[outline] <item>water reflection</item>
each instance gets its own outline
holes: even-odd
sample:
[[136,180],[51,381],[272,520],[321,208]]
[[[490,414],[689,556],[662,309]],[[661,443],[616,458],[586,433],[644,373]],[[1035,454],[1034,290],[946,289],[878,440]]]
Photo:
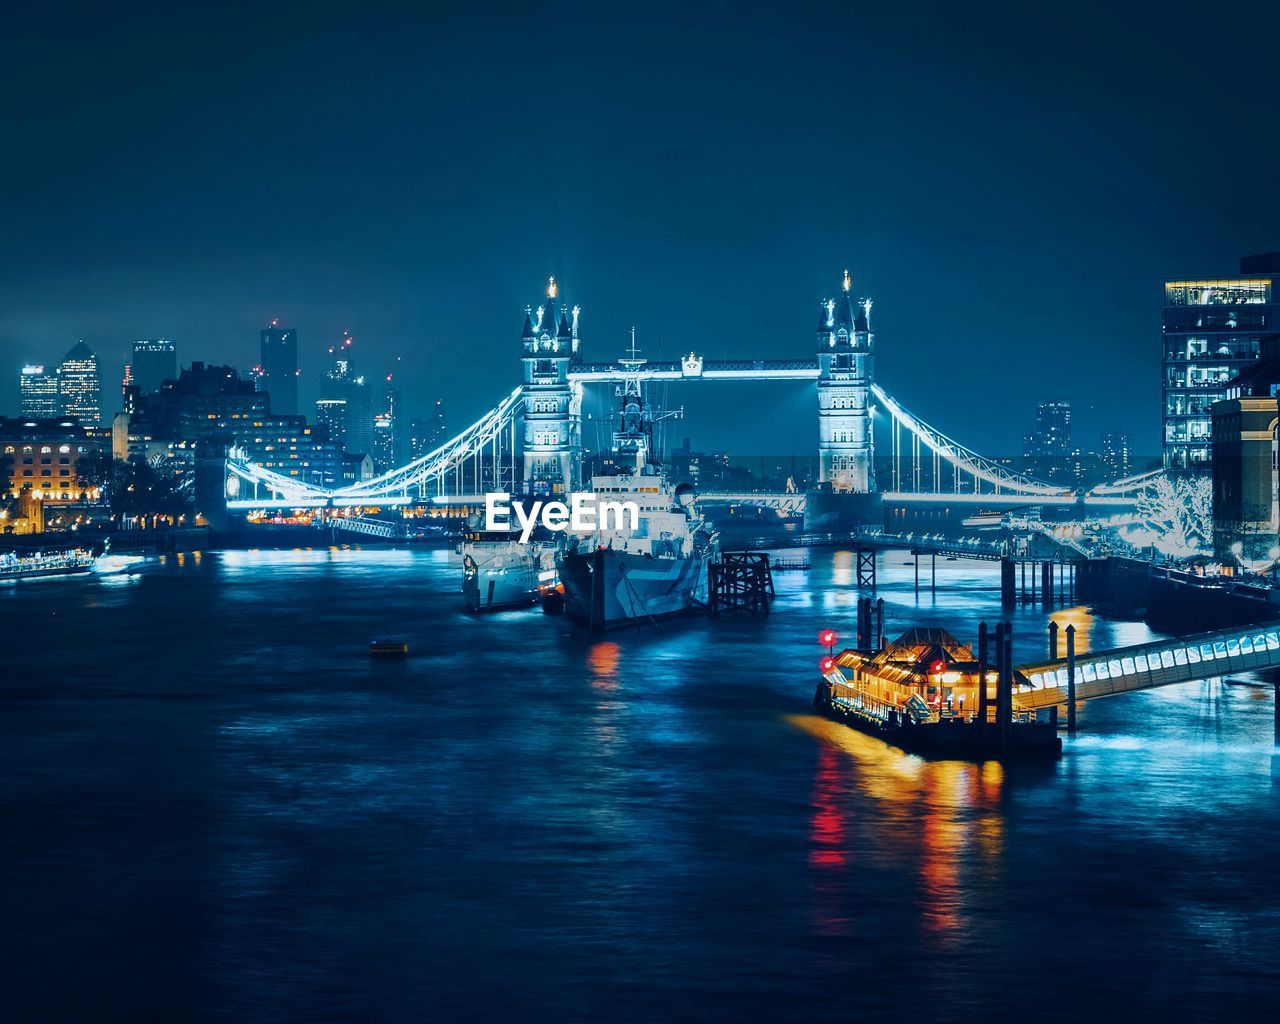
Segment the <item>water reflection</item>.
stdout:
[[[832,876],[859,859],[853,847],[883,870],[909,870],[915,875],[920,921],[925,930],[936,934],[935,948],[949,948],[963,936],[972,888],[964,882],[967,875],[999,875],[1004,820],[1000,804],[1004,777],[1000,763],[931,762],[897,751],[874,738],[821,718],[804,715],[787,717],[788,723],[821,741],[814,783],[810,831],[810,857],[816,922],[832,934],[844,934],[848,923],[844,905],[858,885],[854,879],[835,880]],[[859,826],[856,835],[847,823],[856,810]]]
[[610,641],[602,641],[592,645],[588,654],[588,664],[591,674],[591,683],[596,689],[610,691],[617,688],[616,676],[620,654],[620,647],[618,643]]
[[[72,580],[0,590],[24,632],[1,686],[0,767],[10,799],[0,846],[0,908],[11,931],[10,976],[30,979],[42,1002],[30,1019],[89,1019],[76,993],[132,1009],[137,1019],[184,1019],[193,990],[237,1020],[328,1019],[585,1019],[634,1020],[891,1016],[917,1005],[974,1021],[1002,998],[1022,1016],[1045,1007],[1046,979],[1071,978],[1071,1016],[1174,1008],[1192,976],[1201,1016],[1244,1019],[1250,985],[1278,986],[1271,847],[1280,825],[1269,691],[1229,684],[1190,684],[1092,702],[1061,762],[1035,774],[990,764],[928,762],[808,713],[822,627],[853,637],[857,592],[851,553],[812,551],[813,571],[778,574],[778,598],[768,619],[726,616],[590,636],[538,611],[466,616],[447,551],[321,549],[176,556],[128,583]],[[1093,617],[1086,608],[1001,610],[996,564],[938,561],[938,591],[915,593],[913,565],[892,554],[877,560],[890,637],[914,625],[939,625],[970,643],[980,622],[1012,618],[1017,660],[1043,659],[1048,618],[1077,624],[1081,651],[1150,639],[1146,627]],[[370,663],[368,641],[378,635],[404,637],[412,655],[393,670]],[[998,958],[1052,953],[1052,972],[989,971]]]

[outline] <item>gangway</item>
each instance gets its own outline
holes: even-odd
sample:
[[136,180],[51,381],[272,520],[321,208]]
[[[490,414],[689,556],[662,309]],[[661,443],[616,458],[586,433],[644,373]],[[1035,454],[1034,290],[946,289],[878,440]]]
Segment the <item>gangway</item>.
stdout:
[[328,521],[333,528],[385,539],[397,539],[405,536],[405,531],[403,527],[387,521],[358,516],[336,516]]
[[[1258,626],[1238,627],[1116,649],[1079,654],[1074,657],[1075,697],[1078,701],[1173,684],[1280,667],[1280,621]],[[1057,659],[1023,665],[1015,670],[1015,680],[1027,689],[1015,690],[1014,701],[1023,709],[1040,709],[1068,703],[1068,659]]]

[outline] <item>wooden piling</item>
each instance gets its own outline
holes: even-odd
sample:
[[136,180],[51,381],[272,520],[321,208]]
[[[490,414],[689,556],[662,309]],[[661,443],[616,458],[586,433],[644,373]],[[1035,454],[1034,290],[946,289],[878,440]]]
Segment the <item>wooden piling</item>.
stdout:
[[1001,573],[1001,600],[1002,608],[1012,608],[1016,603],[1016,575],[1015,564],[1012,559],[1003,556],[1000,563]]
[[989,659],[989,650],[988,627],[985,621],[979,623],[978,634],[978,719],[985,730],[988,716],[988,706],[987,675]]
[[1074,735],[1077,727],[1076,712],[1075,629],[1074,624],[1069,624],[1066,629],[1067,665],[1067,692],[1068,696],[1067,713],[1067,727],[1069,735]]

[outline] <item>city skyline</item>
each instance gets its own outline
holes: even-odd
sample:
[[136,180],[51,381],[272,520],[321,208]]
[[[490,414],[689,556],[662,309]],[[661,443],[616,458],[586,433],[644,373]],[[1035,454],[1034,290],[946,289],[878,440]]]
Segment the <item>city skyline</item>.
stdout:
[[[115,380],[131,338],[174,337],[190,359],[252,367],[262,326],[276,316],[299,331],[304,408],[326,344],[352,329],[378,369],[403,356],[397,375],[410,411],[448,393],[458,423],[470,422],[518,379],[519,318],[531,289],[553,272],[583,306],[584,353],[616,358],[634,324],[645,353],[757,357],[810,356],[812,305],[844,265],[876,303],[880,372],[913,407],[945,409],[956,392],[979,392],[997,364],[1007,385],[1010,417],[971,418],[961,409],[935,418],[979,449],[1016,453],[1022,424],[1049,392],[1072,401],[1082,437],[1120,429],[1145,453],[1158,451],[1160,388],[1147,371],[1158,352],[1162,281],[1232,267],[1241,255],[1277,248],[1277,212],[1244,199],[1277,144],[1234,97],[1264,92],[1266,26],[1232,42],[1230,60],[1178,30],[1178,17],[1110,19],[1108,32],[1002,12],[931,13],[926,32],[896,15],[833,10],[774,19],[747,8],[729,25],[699,14],[673,24],[584,11],[552,28],[527,12],[483,28],[456,11],[426,25],[409,15],[361,16],[339,33],[311,26],[278,51],[286,15],[266,14],[260,40],[182,13],[159,23],[129,17],[103,26],[92,47],[33,23],[4,73],[13,84],[46,75],[52,86],[15,128],[24,159],[4,169],[7,192],[27,199],[9,225],[15,241],[0,291],[0,367],[49,362],[83,337]],[[1195,148],[1169,169],[1162,141],[1189,120],[1255,139],[1248,167]],[[790,426],[783,397],[731,437],[741,450],[809,451],[812,425]],[[729,416],[742,396],[685,391],[678,399],[701,417],[705,448],[729,447]],[[60,206],[65,150],[44,124],[73,129],[104,174],[79,183],[74,205]],[[1199,87],[1175,109],[1151,102],[1150,85],[1195,50]],[[161,97],[139,52],[159,42],[182,47],[190,63]],[[163,171],[137,159],[140,132],[175,132],[180,143]],[[342,90],[315,69],[377,53],[356,92]],[[269,140],[288,160],[249,163],[234,158],[246,133]],[[514,87],[527,53],[555,53],[554,70]],[[815,39],[847,40],[847,60],[812,61]],[[92,103],[60,80],[102,80],[104,94]],[[238,82],[219,74],[229,54],[254,71]],[[201,133],[185,132],[183,110],[204,109]],[[934,68],[928,83],[905,72],[916,63]],[[589,94],[566,85],[585,76],[599,85]],[[492,381],[472,373],[475,362],[496,368]],[[429,102],[447,80],[449,103]]]

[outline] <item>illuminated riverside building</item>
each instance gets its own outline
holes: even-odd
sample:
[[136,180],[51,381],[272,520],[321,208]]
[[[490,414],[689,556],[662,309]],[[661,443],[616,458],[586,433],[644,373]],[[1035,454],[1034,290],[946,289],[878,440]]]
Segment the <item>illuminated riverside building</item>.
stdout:
[[1239,559],[1251,564],[1275,561],[1280,552],[1280,449],[1280,435],[1277,431],[1280,407],[1280,332],[1260,339],[1260,359],[1227,385],[1227,396],[1212,406],[1212,456],[1214,547],[1215,556],[1225,561]]
[[86,426],[97,426],[101,420],[101,387],[97,355],[81,340],[68,353],[57,369],[59,404],[59,415],[66,417],[74,417]]
[[29,419],[53,418],[58,416],[58,379],[55,373],[46,373],[44,365],[27,365],[22,368],[19,379],[20,412],[22,416]]
[[99,443],[88,436],[79,422],[72,418],[33,419],[0,417],[0,467],[7,467],[7,475],[3,480],[9,493],[16,494],[29,487],[37,500],[73,500],[86,496],[86,489],[80,484],[77,472],[77,461],[92,456],[99,450]]
[[132,360],[127,370],[126,385],[136,385],[142,395],[158,392],[165,381],[176,379],[178,375],[176,345],[171,339],[138,339],[132,343]]
[[1275,281],[1280,272],[1280,252],[1242,258],[1238,277],[1211,279],[1183,279],[1166,281],[1163,317],[1163,459],[1165,468],[1176,471],[1207,470],[1212,451],[1212,405],[1227,396],[1227,382],[1258,360],[1260,337],[1277,330]]

